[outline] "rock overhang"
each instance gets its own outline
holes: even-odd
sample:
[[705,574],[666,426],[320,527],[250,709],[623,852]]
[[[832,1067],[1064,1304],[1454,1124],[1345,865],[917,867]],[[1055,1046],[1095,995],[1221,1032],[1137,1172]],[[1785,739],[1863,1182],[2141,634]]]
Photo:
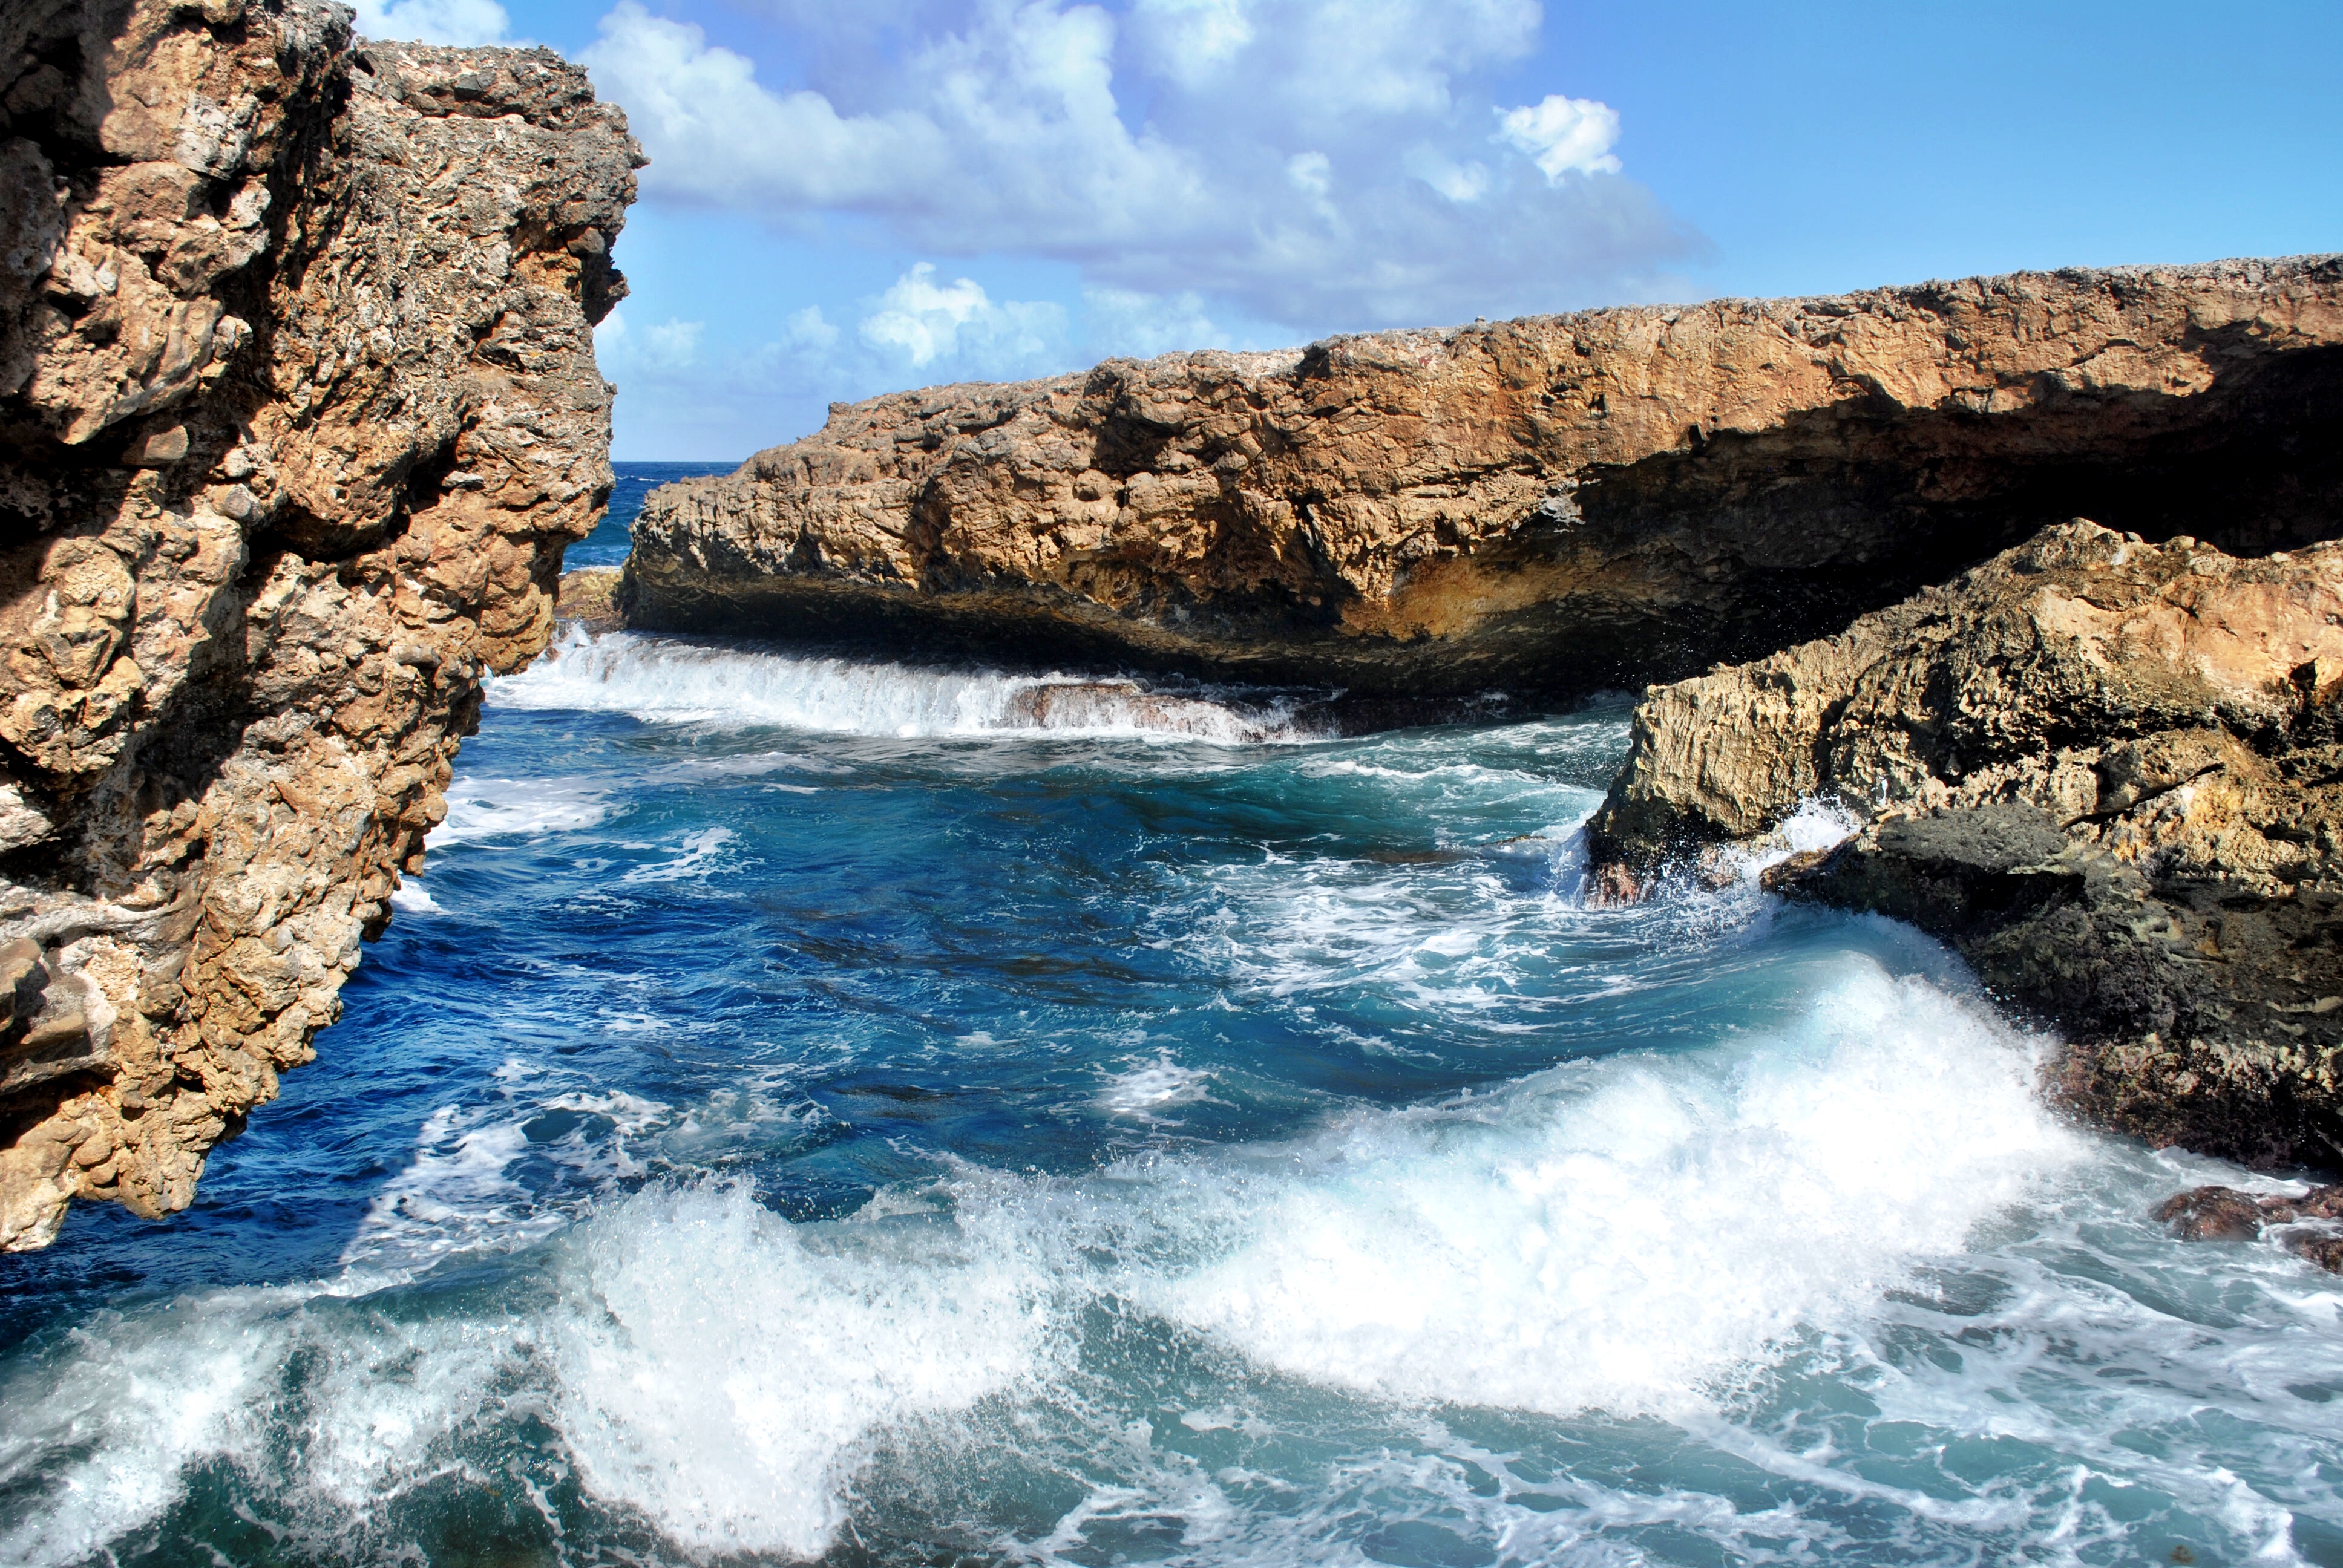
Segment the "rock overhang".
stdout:
[[1814,299],[1595,311],[1460,328],[1344,337],[1287,356],[1175,355],[1026,384],[933,388],[834,407],[822,432],[756,457],[733,477],[688,481],[653,495],[639,522],[627,593],[632,624],[1046,660],[1071,658],[1392,694],[1565,693],[1674,677],[1827,630],[2077,512],[2155,538],[2191,529],[2233,549],[2261,551],[2322,537],[2343,514],[2343,456],[2325,435],[2343,422],[2343,257],[2010,276]]

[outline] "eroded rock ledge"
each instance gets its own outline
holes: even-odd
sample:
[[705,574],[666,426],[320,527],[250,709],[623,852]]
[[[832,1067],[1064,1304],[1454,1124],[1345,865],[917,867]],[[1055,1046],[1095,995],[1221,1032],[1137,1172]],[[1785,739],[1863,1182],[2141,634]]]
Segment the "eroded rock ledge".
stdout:
[[2056,1026],[2067,1043],[2056,1087],[2091,1118],[2145,1137],[2264,1165],[2343,1166],[2343,542],[2244,560],[2183,536],[2159,546],[2077,518],[1832,637],[1650,692],[1635,716],[1631,759],[1587,831],[1597,887],[1629,897],[1710,846],[1763,837],[1815,799],[1835,800],[1864,822],[1844,845],[1778,866],[1766,881],[1790,897],[1903,918],[1951,940],[1997,997]]
[[2254,552],[2318,538],[2343,508],[2343,256],[2016,276],[1815,298],[1602,311],[1464,328],[1341,337],[1291,355],[1182,354],[1022,385],[949,387],[835,407],[820,433],[760,454],[730,477],[689,480],[654,494],[637,526],[625,594],[636,627],[923,645],[998,658],[1079,658],[1389,694],[1565,690],[1670,678],[1831,630],[2079,511],[2156,538],[2187,530]]
[[212,1144],[235,1131],[338,1011],[337,989],[434,821],[458,738],[475,726],[481,674],[526,662],[547,640],[562,547],[589,529],[608,494],[608,391],[595,367],[589,330],[623,287],[608,259],[641,161],[618,111],[595,102],[583,74],[548,53],[354,44],[346,9],[317,0],[29,0],[0,9],[0,1248],[45,1245],[74,1196],[114,1199],[150,1217],[186,1207]]

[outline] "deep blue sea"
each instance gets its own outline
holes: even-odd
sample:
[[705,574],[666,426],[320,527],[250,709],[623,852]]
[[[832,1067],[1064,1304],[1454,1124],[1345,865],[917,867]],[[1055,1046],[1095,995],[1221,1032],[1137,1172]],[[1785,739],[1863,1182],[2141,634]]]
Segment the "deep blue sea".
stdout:
[[[906,665],[574,631],[532,670],[496,682],[429,852],[307,1066],[212,1161],[195,1210],[162,1225],[85,1204],[54,1249],[0,1268],[0,1563],[31,1564],[1195,1563],[1200,1564],[2343,1564],[2343,1285],[2271,1245],[2183,1244],[2145,1217],[2176,1186],[2241,1173],[2062,1125],[2034,1091],[2042,1041],[2004,1023],[1946,951],[1902,927],[1782,906],[1744,878],[1624,910],[1584,907],[1575,833],[1625,751],[1626,701],[1467,725],[1328,739],[1292,695]],[[622,555],[624,513],[572,561]]]

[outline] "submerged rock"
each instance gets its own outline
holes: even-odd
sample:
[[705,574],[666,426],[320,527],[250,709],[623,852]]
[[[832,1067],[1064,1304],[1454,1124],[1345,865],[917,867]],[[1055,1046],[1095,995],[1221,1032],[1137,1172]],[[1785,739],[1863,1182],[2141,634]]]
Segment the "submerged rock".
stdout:
[[455,50],[353,41],[346,7],[317,1],[30,0],[0,9],[0,963],[10,1002],[0,1035],[0,1249],[45,1245],[74,1196],[113,1199],[148,1217],[185,1208],[213,1143],[234,1133],[338,1011],[337,990],[435,821],[458,739],[476,725],[482,673],[517,668],[545,646],[563,545],[588,531],[608,495],[608,390],[595,367],[590,328],[623,289],[608,261],[639,159],[617,110],[596,103],[583,73],[544,51]]
[[1650,692],[1636,713],[1630,759],[1587,831],[1599,884],[1632,892],[1702,848],[1766,834],[1817,797],[1838,801],[1862,826],[1838,848],[1794,858],[1767,873],[1767,884],[1794,898],[1904,918],[1952,941],[1996,995],[2063,1031],[2059,1091],[2095,1118],[2147,1138],[2264,1164],[2343,1162],[2343,543],[2243,560],[2184,537],[2158,546],[2077,519],[1830,638]]
[[2151,1218],[2169,1225],[2176,1235],[2185,1240],[2250,1240],[2259,1237],[2266,1215],[2252,1195],[2220,1186],[2203,1186],[2173,1196],[2152,1211]]
[[2010,276],[1816,298],[1604,310],[1463,328],[1345,337],[1287,354],[1187,353],[1019,385],[946,387],[834,407],[821,432],[759,455],[732,477],[689,479],[654,493],[635,528],[626,608],[637,628],[906,645],[998,658],[1089,660],[1387,695],[1572,690],[1674,677],[1830,630],[2080,510],[2154,537],[2187,529],[2258,549],[2319,537],[2343,503],[2343,257]]
[[2192,1241],[2258,1239],[2269,1226],[2282,1228],[2278,1240],[2287,1249],[2330,1271],[2343,1273],[2343,1226],[2333,1222],[2343,1221],[2343,1184],[2316,1187],[2299,1198],[2255,1194],[2219,1186],[2202,1186],[2177,1194],[2154,1209],[2150,1218],[2169,1224],[2177,1236]]

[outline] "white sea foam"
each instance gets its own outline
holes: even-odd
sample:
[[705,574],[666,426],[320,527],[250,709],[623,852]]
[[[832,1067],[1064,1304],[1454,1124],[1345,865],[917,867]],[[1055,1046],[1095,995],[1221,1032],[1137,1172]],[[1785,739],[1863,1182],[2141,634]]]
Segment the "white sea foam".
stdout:
[[1271,1169],[1183,1167],[1177,1224],[1214,1256],[1193,1272],[1155,1279],[1146,1292],[1165,1312],[1282,1372],[1376,1394],[1569,1412],[1677,1414],[1700,1404],[1704,1389],[1803,1329],[1831,1324],[1866,1309],[1918,1259],[1961,1251],[1972,1229],[2084,1156],[2087,1145],[2040,1105],[2028,1060],[2003,1029],[1917,980],[1893,980],[1866,960],[1851,960],[1792,1034],[1687,1056],[1616,1058],[1545,1073],[1484,1104],[1369,1117],[1279,1156]]
[[1036,1373],[1047,1330],[1046,1276],[1012,1240],[976,1242],[949,1228],[910,1222],[801,1228],[761,1210],[743,1187],[644,1191],[594,1221],[581,1240],[582,1274],[555,1339],[558,1422],[590,1493],[639,1510],[693,1553],[779,1552],[811,1557],[830,1545],[844,1520],[844,1491],[875,1432],[956,1412]]
[[393,909],[402,912],[417,914],[444,912],[443,908],[418,879],[409,876],[403,879],[399,887],[391,893],[389,901]]
[[621,711],[649,721],[785,727],[809,730],[906,738],[1031,734],[1185,739],[1234,745],[1312,738],[1286,708],[1162,690],[1128,679],[923,668],[892,663],[728,648],[625,632],[594,634],[572,628],[529,669],[488,682],[489,704],[508,709]]
[[1728,846],[1719,851],[1715,868],[1717,878],[1755,887],[1766,871],[1798,855],[1828,850],[1855,834],[1863,825],[1855,814],[1839,801],[1809,796],[1802,798],[1795,811],[1773,829],[1745,844]]
[[1097,1096],[1097,1103],[1111,1115],[1149,1121],[1160,1121],[1166,1111],[1199,1102],[1208,1098],[1211,1078],[1209,1072],[1179,1065],[1166,1051],[1152,1060],[1133,1065],[1111,1076]]
[[411,1161],[382,1185],[342,1254],[341,1261],[354,1271],[349,1284],[373,1288],[452,1253],[515,1248],[551,1233],[563,1221],[558,1211],[536,1211],[529,1193],[508,1176],[508,1169],[528,1146],[521,1121],[508,1106],[467,1109],[448,1104],[432,1112],[419,1131]]
[[[53,1500],[0,1540],[0,1560],[80,1562],[169,1507],[187,1466],[225,1460],[301,1511],[354,1519],[462,1462],[468,1433],[518,1411],[544,1417],[589,1496],[643,1518],[689,1557],[820,1553],[840,1538],[874,1458],[911,1434],[1074,1423],[1090,1490],[1019,1552],[1090,1560],[1089,1532],[1171,1516],[1203,1562],[1343,1560],[1345,1498],[1433,1496],[1456,1528],[1503,1536],[1522,1560],[1603,1552],[1602,1529],[1662,1523],[1761,1557],[1754,1543],[1795,1536],[1859,1557],[1863,1545],[1782,1500],[1743,1515],[1724,1497],[1557,1476],[1533,1509],[1518,1482],[1466,1484],[1464,1460],[1503,1477],[1502,1458],[1427,1426],[1430,1456],[1359,1450],[1297,1512],[1284,1483],[1233,1464],[1200,1471],[1138,1417],[1098,1410],[1081,1327],[1111,1302],[1121,1344],[1153,1316],[1276,1375],[1226,1383],[1222,1401],[1151,1417],[1186,1434],[1264,1441],[1309,1415],[1275,1392],[1277,1376],[1392,1402],[1656,1415],[1792,1486],[1863,1497],[1957,1530],[2025,1530],[2046,1504],[2021,1487],[1940,1501],[1917,1483],[1873,1482],[1820,1432],[1751,1426],[1741,1402],[1766,1366],[1827,1352],[1879,1368],[1862,1386],[1887,1422],[1999,1442],[2039,1440],[2120,1473],[2147,1464],[2173,1493],[2287,1563],[2283,1509],[2181,1442],[2144,1458],[2127,1432],[2187,1433],[2200,1413],[2343,1375],[2335,1292],[2277,1247],[2179,1251],[2198,1299],[2161,1304],[2051,1267],[2113,1226],[2148,1234],[2142,1196],[2198,1171],[2133,1170],[2149,1157],[2065,1128],[2035,1098],[2027,1040],[1926,982],[1841,955],[1791,1025],[1676,1054],[1594,1060],[1432,1108],[1362,1111],[1314,1136],[1051,1178],[957,1167],[836,1223],[790,1225],[735,1184],[657,1185],[607,1204],[553,1244],[538,1288],[510,1308],[385,1312],[347,1297],[353,1275],[295,1290],[215,1292],[96,1323],[15,1374],[0,1444],[0,1484]],[[433,1255],[407,1226],[435,1226],[472,1250],[506,1244],[523,1106],[606,1116],[629,1136],[666,1136],[678,1112],[616,1091],[554,1086],[516,1067],[507,1111],[435,1116],[352,1253],[366,1278]],[[1896,1357],[1898,1335],[1936,1334],[1909,1292],[1936,1266],[1989,1271],[2010,1289],[1956,1362]],[[1159,1111],[1199,1087],[1168,1058],[1133,1062],[1101,1096]],[[2316,1473],[2316,1445],[2281,1429],[2265,1441],[2280,1469]],[[296,1368],[306,1426],[290,1461],[277,1422]],[[2078,1542],[2123,1539],[2078,1500]],[[2038,1391],[2064,1375],[2079,1392],[2048,1410]],[[2225,1322],[2242,1322],[2237,1346],[2207,1355]]]
[[[1319,856],[1299,860],[1267,853],[1260,861],[1207,868],[1189,898],[1165,911],[1166,939],[1229,976],[1242,990],[1282,998],[1372,990],[1427,1019],[1482,1020],[1491,1026],[1573,1001],[1574,987],[1553,988],[1558,920],[1576,919],[1579,844],[1574,822],[1552,826],[1542,835],[1502,844],[1426,851],[1395,864],[1366,857]],[[1581,815],[1600,799],[1590,791],[1557,791],[1556,804]]]
[[443,848],[457,842],[504,836],[538,837],[595,826],[608,819],[614,809],[606,790],[583,779],[509,779],[458,776],[447,787],[447,816],[427,837],[431,848]]
[[739,835],[728,828],[713,827],[683,836],[677,846],[679,852],[672,858],[631,869],[620,880],[628,884],[646,884],[699,879],[733,863]]
[[189,1302],[170,1322],[110,1314],[80,1329],[65,1352],[24,1367],[1,1392],[10,1416],[0,1434],[0,1485],[36,1475],[49,1505],[23,1515],[0,1539],[0,1561],[41,1566],[85,1562],[122,1533],[153,1520],[177,1496],[186,1466],[224,1452],[256,1452],[266,1438],[268,1389],[288,1348],[270,1322],[263,1292],[234,1292]]

